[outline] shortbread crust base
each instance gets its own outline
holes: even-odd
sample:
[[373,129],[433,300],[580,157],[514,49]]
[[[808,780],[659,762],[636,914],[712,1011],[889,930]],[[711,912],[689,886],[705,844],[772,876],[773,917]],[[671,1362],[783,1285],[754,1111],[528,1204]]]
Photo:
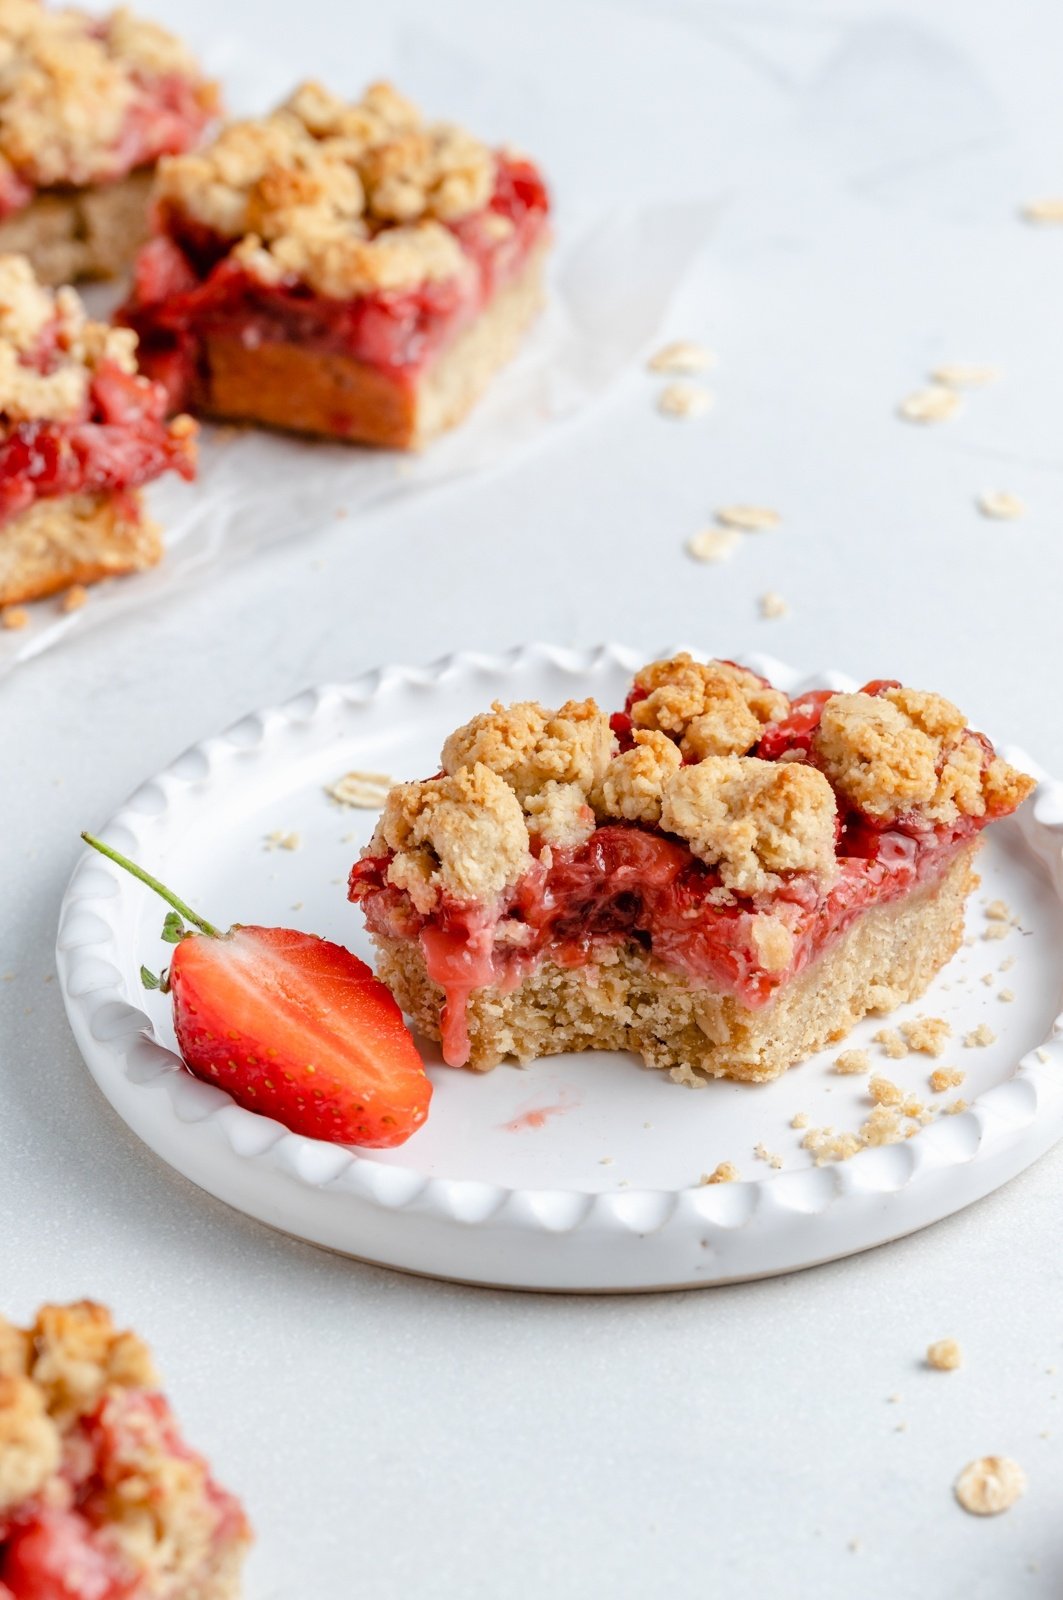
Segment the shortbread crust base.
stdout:
[[151,567],[162,557],[162,542],[158,526],[144,515],[142,498],[136,490],[118,494],[81,494],[40,499],[25,511],[0,523],[0,606],[41,599],[76,584],[82,585]]
[[149,232],[149,200],[153,171],[139,170],[114,183],[73,190],[41,193],[24,209],[0,223],[0,253],[26,254],[41,282],[53,286],[91,279],[111,279],[124,273]]
[[[467,1009],[472,1070],[487,1070],[511,1055],[523,1063],[545,1056],[590,1049],[635,1051],[649,1067],[668,1070],[674,1079],[695,1086],[713,1077],[767,1082],[822,1048],[841,1039],[869,1012],[887,1012],[920,996],[962,943],[965,899],[977,882],[971,866],[979,843],[966,844],[939,881],[906,897],[863,913],[845,935],[761,1009],[752,1011],[730,995],[655,963],[634,943],[604,948],[596,964],[570,970],[547,961],[512,994],[490,987],[473,991]],[[421,1033],[438,1040],[443,991],[428,979],[419,942],[376,937],[377,972]]]
[[237,336],[206,335],[191,409],[219,420],[262,424],[288,431],[392,448],[415,449],[463,419],[487,386],[494,374],[514,356],[523,333],[543,303],[545,244],[533,252],[519,275],[497,293],[472,324],[428,366],[413,386],[382,369],[341,355],[274,341],[245,346]]

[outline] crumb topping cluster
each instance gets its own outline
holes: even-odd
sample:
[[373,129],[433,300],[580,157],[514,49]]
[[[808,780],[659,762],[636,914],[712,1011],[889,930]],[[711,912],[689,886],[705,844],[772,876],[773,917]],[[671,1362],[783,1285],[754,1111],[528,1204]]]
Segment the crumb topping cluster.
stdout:
[[102,364],[110,363],[129,375],[136,372],[136,333],[89,319],[77,292],[66,287],[55,290],[40,285],[26,257],[8,255],[0,256],[0,416],[9,423],[34,420],[63,421],[84,413],[93,376]]
[[[750,752],[791,713],[790,699],[751,672],[727,662],[701,663],[684,654],[648,665],[637,674],[629,704],[631,731],[622,750],[609,719],[593,700],[569,701],[554,712],[534,701],[494,706],[452,733],[442,748],[442,776],[392,789],[368,855],[391,854],[386,879],[409,894],[419,913],[430,914],[441,892],[461,899],[490,900],[515,887],[543,850],[580,847],[602,823],[625,822],[651,827],[685,842],[695,857],[717,871],[721,885],[712,892],[723,905],[770,895],[789,879],[806,874],[828,887],[836,879],[839,813],[853,809],[882,825],[916,810],[928,826],[1013,808],[1033,783],[993,756],[950,701],[899,686],[876,694],[835,694],[827,699],[807,759],[797,750],[771,761]],[[761,904],[750,934],[766,971],[784,971],[792,956],[792,937],[786,921]],[[928,1029],[906,1047],[940,1053],[944,1043]]]
[[114,177],[128,169],[120,146],[129,117],[150,97],[151,81],[177,75],[195,86],[207,111],[213,108],[214,90],[202,79],[194,59],[171,33],[122,9],[100,18],[72,8],[47,9],[35,0],[0,0],[0,183],[13,177],[36,188],[65,184],[82,186]]
[[61,1460],[64,1434],[82,1417],[92,1414],[110,1391],[156,1387],[157,1379],[148,1349],[134,1334],[116,1330],[107,1309],[86,1301],[71,1305],[43,1306],[30,1329],[18,1328],[0,1315],[0,1514],[43,1490]]
[[147,1347],[133,1333],[117,1330],[107,1309],[91,1302],[43,1306],[30,1328],[19,1328],[0,1316],[0,1520],[31,1500],[36,1510],[59,1514],[75,1508],[97,1528],[98,1547],[112,1555],[125,1574],[138,1573],[152,1581],[151,1593],[188,1594],[202,1577],[223,1517],[231,1519],[231,1532],[241,1540],[246,1530],[234,1502],[212,1484],[206,1464],[178,1441],[166,1404],[157,1393],[158,1379]]
[[980,817],[989,812],[1013,809],[1033,787],[1031,780],[997,757],[985,763],[983,744],[969,733],[964,715],[949,701],[938,695],[896,686],[878,695],[863,693],[835,695],[826,703],[813,746],[819,762],[836,789],[856,808],[885,823],[916,809],[933,823],[953,823],[959,816]]
[[496,164],[491,150],[451,123],[425,123],[419,111],[388,83],[371,84],[359,102],[347,103],[309,81],[268,117],[230,124],[206,150],[162,161],[156,190],[164,208],[238,244],[234,255],[255,276],[270,284],[293,275],[327,297],[344,298],[453,277],[465,268],[464,252],[447,225],[486,208],[494,192]]

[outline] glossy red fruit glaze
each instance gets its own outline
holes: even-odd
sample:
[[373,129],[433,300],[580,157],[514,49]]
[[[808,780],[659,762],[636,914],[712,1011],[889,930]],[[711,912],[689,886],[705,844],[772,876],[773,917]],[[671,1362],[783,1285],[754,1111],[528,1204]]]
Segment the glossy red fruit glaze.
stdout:
[[[208,335],[237,336],[246,343],[282,342],[344,355],[390,373],[393,378],[413,384],[429,360],[477,316],[499,287],[516,275],[545,230],[550,203],[543,182],[530,162],[499,158],[494,196],[486,209],[451,226],[464,251],[469,270],[451,280],[424,283],[413,289],[335,300],[317,294],[296,280],[265,286],[228,255],[231,244],[174,212],[162,212],[158,219],[160,235],[141,250],[135,269],[133,292],[118,315],[141,335],[141,367],[166,386],[173,406],[182,404],[194,381],[200,340]],[[495,237],[487,221],[492,215],[505,217],[512,229],[504,239]]]
[[190,480],[196,471],[193,433],[172,434],[165,422],[166,396],[159,386],[106,362],[94,373],[84,417],[63,422],[23,422],[12,425],[0,443],[0,521],[26,509],[40,498],[128,490],[150,482],[169,469]]
[[135,1600],[139,1586],[135,1576],[117,1562],[91,1523],[78,1511],[50,1510],[42,1512],[38,1518],[17,1530],[0,1554],[0,1576],[14,1600]]
[[190,935],[176,946],[170,970],[175,1030],[184,1061],[195,1075],[227,1090],[240,1105],[280,1121],[292,1131],[336,1143],[388,1147],[403,1143],[425,1120],[432,1091],[414,1042],[392,997],[367,966],[343,947],[295,930],[244,926],[218,938]]

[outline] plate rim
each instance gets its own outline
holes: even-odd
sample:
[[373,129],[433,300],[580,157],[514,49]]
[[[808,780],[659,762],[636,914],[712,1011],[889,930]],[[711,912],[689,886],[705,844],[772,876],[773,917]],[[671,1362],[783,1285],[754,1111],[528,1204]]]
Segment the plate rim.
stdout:
[[[903,1143],[861,1151],[847,1161],[756,1175],[727,1184],[604,1191],[515,1186],[421,1172],[291,1132],[274,1120],[238,1106],[224,1091],[195,1079],[154,1035],[151,1019],[128,992],[122,971],[121,917],[137,886],[118,867],[86,848],[78,858],[61,901],[56,952],[60,988],[76,1043],[96,1084],[128,1125],[124,1103],[128,1089],[166,1095],[178,1121],[212,1124],[237,1162],[281,1173],[312,1191],[344,1192],[387,1212],[413,1210],[468,1227],[499,1219],[523,1231],[571,1234],[581,1230],[657,1233],[680,1214],[731,1233],[764,1208],[794,1216],[825,1211],[846,1195],[892,1194],[956,1166],[1001,1154],[1037,1121],[1046,1101],[1058,1096],[1063,1060],[1063,1013],[1056,1015],[1047,1035],[1024,1052],[1008,1078],[984,1091],[961,1113],[928,1126]],[[138,820],[158,821],[177,794],[213,775],[218,762],[267,752],[271,735],[284,724],[311,725],[339,702],[348,708],[369,707],[394,684],[437,690],[458,673],[513,675],[544,665],[583,677],[606,665],[632,671],[647,661],[692,646],[668,647],[652,654],[612,641],[585,647],[534,642],[498,652],[457,650],[424,665],[390,664],[367,670],[349,681],[316,685],[274,705],[249,712],[188,748],[139,785],[98,831],[106,839],[118,832],[136,837]],[[1057,896],[1063,902],[1063,787],[1017,746],[1002,746],[1001,753],[1037,778],[1038,788],[1015,820],[1028,850],[1040,859]],[[813,682],[838,689],[855,687],[855,680],[835,670],[803,672],[766,653],[748,652],[741,661],[787,688]],[[132,1130],[169,1165],[176,1165],[136,1126]]]

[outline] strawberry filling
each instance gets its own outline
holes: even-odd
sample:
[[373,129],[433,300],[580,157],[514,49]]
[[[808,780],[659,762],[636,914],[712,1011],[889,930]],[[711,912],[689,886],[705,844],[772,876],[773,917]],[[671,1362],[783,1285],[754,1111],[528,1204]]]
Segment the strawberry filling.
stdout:
[[[160,1542],[165,1538],[165,1504],[160,1493],[168,1471],[184,1462],[202,1466],[201,1459],[184,1444],[164,1396],[130,1389],[111,1394],[67,1433],[59,1475],[43,1496],[0,1517],[0,1600],[145,1600],[156,1591],[149,1572],[124,1549],[111,1509],[127,1498],[149,1511],[160,1527]],[[190,1575],[193,1588],[211,1576],[217,1554],[246,1536],[246,1522],[240,1504],[204,1472],[202,1483],[205,1556],[199,1572]]]
[[[105,362],[94,373],[82,415],[62,421],[22,421],[0,429],[0,522],[29,508],[38,499],[76,494],[129,491],[172,469],[188,480],[194,476],[194,451],[191,433],[174,433],[166,427],[166,396],[159,386]],[[59,351],[45,339],[32,364],[46,374],[58,363]]]
[[[695,857],[685,842],[638,823],[605,823],[579,849],[541,849],[532,835],[533,864],[519,883],[494,904],[460,902],[444,895],[429,916],[418,913],[406,895],[388,882],[389,855],[363,857],[350,871],[349,898],[362,905],[369,930],[380,937],[420,941],[428,976],[445,991],[441,1026],[444,1060],[461,1066],[470,1054],[465,1015],[469,994],[484,985],[512,991],[545,959],[569,969],[595,962],[604,947],[633,942],[667,967],[723,990],[756,1011],[845,934],[862,913],[938,882],[961,848],[993,818],[961,816],[953,824],[933,826],[911,813],[885,824],[846,807],[839,794],[837,870],[828,882],[807,874],[784,874],[780,888],[754,898],[726,892],[716,871]],[[832,691],[814,691],[793,701],[787,718],[768,726],[753,753],[761,759],[810,759],[811,740]],[[790,933],[791,958],[786,968],[765,968],[754,939],[755,919],[767,911]],[[610,721],[622,748],[630,742],[632,706],[641,696],[636,693]],[[995,752],[982,735],[968,734],[981,745],[987,763]],[[881,679],[865,687],[865,693],[879,693],[890,684]]]
[[[229,255],[231,243],[173,213],[160,218],[164,230],[142,250],[136,263],[133,292],[119,316],[139,333],[141,368],[166,386],[174,409],[185,405],[194,386],[203,340],[209,336],[237,338],[247,347],[275,341],[342,355],[386,372],[395,381],[412,388],[427,364],[479,315],[497,291],[518,276],[534,247],[545,235],[549,205],[547,193],[535,167],[529,162],[499,157],[494,195],[485,210],[449,225],[461,245],[470,269],[455,279],[425,282],[414,288],[340,300],[323,297],[295,279],[264,284]],[[489,220],[500,216],[512,225],[501,240]]]

